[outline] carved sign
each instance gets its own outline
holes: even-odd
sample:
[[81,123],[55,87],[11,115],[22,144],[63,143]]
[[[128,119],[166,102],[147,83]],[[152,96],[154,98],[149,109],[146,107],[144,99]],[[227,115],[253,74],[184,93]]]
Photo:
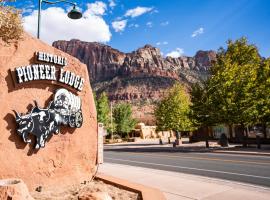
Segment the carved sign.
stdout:
[[17,128],[17,132],[22,138],[25,143],[32,143],[28,136],[31,132],[36,138],[35,148],[37,149],[45,147],[45,143],[48,138],[51,134],[58,134],[60,131],[60,125],[69,126],[73,128],[78,128],[82,127],[83,119],[81,107],[81,99],[67,90],[63,88],[56,90],[54,98],[49,104],[47,108],[39,108],[37,103],[35,100],[35,105],[31,112],[24,115],[14,111],[18,127]]
[[32,64],[30,65],[17,67],[14,72],[11,72],[12,76],[14,76],[14,85],[20,85],[24,83],[28,83],[34,81],[42,81],[46,80],[51,82],[58,83],[63,86],[68,86],[77,90],[78,91],[82,91],[84,82],[84,78],[72,72],[63,69],[64,66],[67,65],[67,59],[62,57],[42,52],[38,52],[35,54],[37,62],[44,62],[48,64]]
[[38,61],[40,61],[44,62],[51,63],[63,66],[66,66],[67,64],[67,59],[64,57],[59,56],[51,54],[44,52],[36,52],[36,57]]

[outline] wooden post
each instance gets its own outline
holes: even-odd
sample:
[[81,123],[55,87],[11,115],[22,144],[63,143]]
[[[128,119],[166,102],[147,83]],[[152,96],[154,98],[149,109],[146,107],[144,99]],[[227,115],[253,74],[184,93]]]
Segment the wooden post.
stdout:
[[209,136],[208,138],[209,135],[208,130],[208,126],[206,126],[206,132],[205,136],[206,148],[209,148]]

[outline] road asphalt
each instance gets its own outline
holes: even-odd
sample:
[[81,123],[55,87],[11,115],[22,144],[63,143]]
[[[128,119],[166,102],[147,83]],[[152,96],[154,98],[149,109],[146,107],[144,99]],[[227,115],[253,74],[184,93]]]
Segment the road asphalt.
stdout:
[[105,148],[104,157],[105,163],[111,163],[155,169],[188,174],[198,175],[202,176],[234,181],[266,187],[270,187],[270,156],[260,156],[248,155],[230,154],[202,152],[178,152],[164,151],[164,149],[155,146],[155,151],[149,151],[154,149],[146,145],[138,147],[136,147],[136,152],[129,146],[124,147],[120,145],[114,146],[106,146]]
[[161,170],[124,165],[110,163],[104,162],[106,163],[100,165],[98,171],[102,173],[130,181],[130,182],[137,183],[159,189],[165,196],[167,200],[236,200],[270,200],[270,189],[268,188],[240,183],[236,182],[217,179],[183,173]]

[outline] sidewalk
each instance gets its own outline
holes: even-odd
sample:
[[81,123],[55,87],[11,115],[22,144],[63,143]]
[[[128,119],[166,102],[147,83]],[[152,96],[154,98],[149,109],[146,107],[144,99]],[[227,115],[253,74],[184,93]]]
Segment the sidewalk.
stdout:
[[116,164],[105,163],[100,166],[98,171],[105,174],[120,178],[125,179],[132,182],[137,183],[156,188],[162,191],[168,200],[191,200],[189,199],[198,200],[259,200],[270,200],[270,188],[266,188],[257,186],[244,184],[236,182],[229,181],[199,176],[173,172],[144,168],[124,165]]

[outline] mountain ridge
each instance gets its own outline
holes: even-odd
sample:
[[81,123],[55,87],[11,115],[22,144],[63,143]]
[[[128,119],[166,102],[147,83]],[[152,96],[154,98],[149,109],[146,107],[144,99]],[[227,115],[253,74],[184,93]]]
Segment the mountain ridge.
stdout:
[[167,57],[163,57],[159,49],[148,44],[129,53],[125,53],[113,48],[108,45],[102,44],[95,42],[86,42],[75,39],[68,41],[61,40],[53,42],[53,46],[77,58],[82,62],[86,64],[89,72],[92,86],[97,95],[106,92],[111,102],[128,102],[133,105],[134,117],[143,122],[150,124],[154,124],[153,112],[155,103],[159,101],[164,96],[164,92],[173,85],[177,81],[189,88],[194,83],[204,80],[208,77],[211,64],[216,61],[216,54],[213,50],[205,51],[200,50],[193,57],[181,56],[177,58]]

